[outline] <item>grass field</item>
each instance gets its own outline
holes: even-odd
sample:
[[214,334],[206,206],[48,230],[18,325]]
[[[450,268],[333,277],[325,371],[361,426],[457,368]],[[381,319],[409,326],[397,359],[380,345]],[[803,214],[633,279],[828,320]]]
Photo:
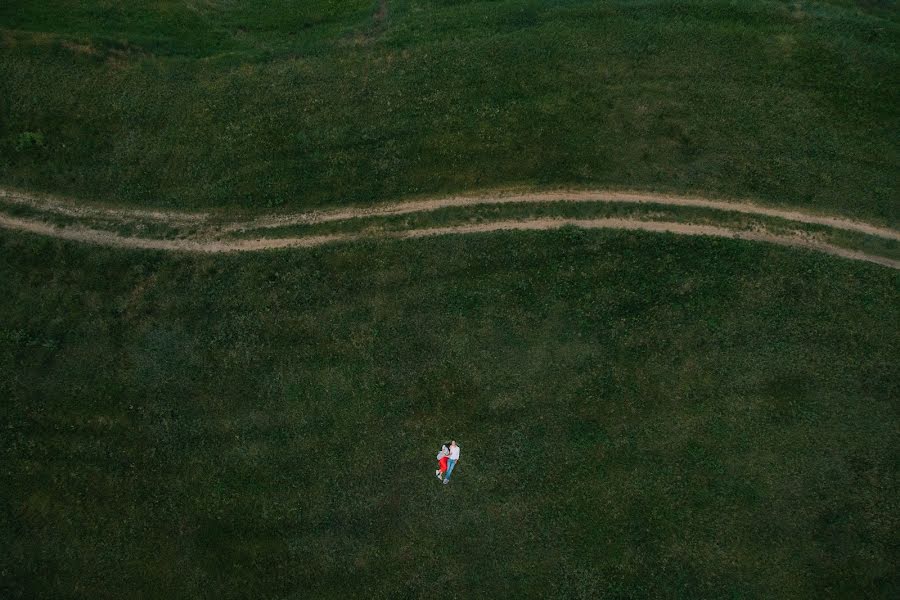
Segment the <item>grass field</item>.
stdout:
[[[116,596],[127,590],[144,595],[231,597],[557,596],[562,597],[889,597],[896,592],[898,333],[897,271],[747,243],[572,231],[543,234],[515,234],[345,245],[316,250],[218,258],[119,252],[7,234],[0,237],[0,279],[17,282],[0,297],[0,393],[7,399],[2,408],[3,565],[5,596]],[[435,443],[453,435],[464,449],[455,482],[444,488],[433,478]]]
[[[560,0],[210,0],[139,2],[6,0],[0,14],[0,598],[895,598],[900,596],[900,368],[900,210],[900,10],[890,1]],[[655,190],[710,199],[749,199],[748,208],[615,201],[494,203],[315,220],[295,211],[360,207],[461,192],[493,198],[497,190]],[[575,228],[389,240],[411,230],[540,218],[619,219],[721,227],[724,238]],[[235,244],[330,233],[368,237],[317,247],[213,255],[126,249],[150,241]],[[433,476],[440,442],[458,439],[463,453],[450,486]],[[782,233],[791,247],[727,239],[728,231]],[[135,213],[126,207],[207,211],[209,215]],[[792,206],[799,218],[757,211],[758,204]],[[812,240],[846,252],[807,252]]]
[[280,206],[302,208],[507,185],[576,185],[690,191],[826,209],[896,226],[900,64],[898,10],[889,2],[659,1],[491,1],[399,0],[373,1],[179,2],[131,3],[7,0],[0,9],[0,183],[96,200],[181,208],[238,207],[262,210]]

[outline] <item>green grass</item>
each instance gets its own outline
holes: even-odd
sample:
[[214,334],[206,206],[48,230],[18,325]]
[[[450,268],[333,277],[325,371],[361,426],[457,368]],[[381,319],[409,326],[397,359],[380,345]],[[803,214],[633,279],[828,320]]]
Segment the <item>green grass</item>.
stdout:
[[[0,280],[7,282],[0,304],[0,589],[6,598],[29,597],[651,597],[895,597],[900,586],[896,571],[898,439],[898,274],[888,269],[758,244],[662,235],[566,231],[338,245],[315,250],[214,257],[114,251],[7,233],[0,234]],[[437,444],[452,436],[464,451],[452,485],[441,487],[432,475]]]
[[0,183],[103,201],[197,209],[224,207],[258,210],[366,203],[408,196],[498,186],[605,186],[698,192],[820,209],[897,225],[899,19],[891,3],[735,1],[487,1],[388,0],[386,17],[377,17],[377,2],[189,2],[125,3],[10,0],[0,7]]
[[[898,571],[900,274],[891,269],[763,244],[666,235],[566,229],[403,241],[371,240],[312,249],[215,256],[119,251],[0,231],[0,598],[324,598],[893,598],[900,595]],[[898,226],[900,16],[893,2],[734,0],[328,0],[111,2],[107,0],[8,0],[0,4],[0,185],[112,204],[210,211],[215,225],[277,209],[298,210],[499,187],[609,187],[756,199]],[[277,230],[266,235],[419,227],[528,216],[648,216],[742,226],[793,227],[785,222],[699,210],[607,205],[475,207]],[[127,235],[182,236],[203,225],[144,224],[94,216],[78,222]],[[456,437],[464,453],[451,486],[441,486],[432,475],[438,443]],[[828,241],[897,257],[897,243],[831,230]],[[5,213],[37,219],[41,210],[9,205]],[[54,225],[73,225],[75,218],[44,214]]]

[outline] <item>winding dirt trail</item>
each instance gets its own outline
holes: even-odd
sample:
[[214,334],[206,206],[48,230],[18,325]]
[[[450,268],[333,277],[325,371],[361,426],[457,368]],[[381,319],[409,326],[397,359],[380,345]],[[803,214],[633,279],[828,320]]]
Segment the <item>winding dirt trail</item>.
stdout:
[[797,236],[779,235],[756,231],[738,231],[722,227],[671,222],[649,221],[609,218],[593,219],[552,219],[512,220],[371,234],[335,234],[280,238],[213,240],[188,240],[154,239],[122,236],[114,232],[78,227],[61,228],[39,221],[10,217],[0,214],[0,227],[66,240],[119,248],[206,253],[243,252],[302,247],[307,248],[331,243],[372,238],[412,239],[446,235],[453,235],[508,231],[530,231],[553,230],[568,226],[590,229],[609,229],[706,236],[768,243],[817,251],[849,259],[868,262],[900,270],[900,261],[843,248],[827,243],[814,241]]
[[36,234],[64,240],[125,249],[138,249],[206,253],[218,253],[265,250],[292,247],[312,247],[329,243],[354,239],[354,236],[340,234],[283,238],[214,240],[176,239],[160,239],[126,236],[110,231],[94,229],[79,226],[59,227],[40,221],[6,216],[0,213],[0,228]]
[[294,225],[313,224],[377,216],[390,216],[429,212],[447,208],[493,205],[552,203],[626,203],[699,208],[777,218],[807,224],[821,225],[900,241],[900,231],[844,218],[768,207],[748,202],[716,200],[648,193],[609,191],[564,190],[557,191],[522,193],[497,192],[489,195],[469,196],[455,196],[389,204],[367,208],[355,208],[316,212],[266,216],[244,223],[237,223],[226,226],[223,231],[274,228]]
[[416,238],[437,235],[458,234],[503,231],[525,231],[557,229],[568,226],[572,226],[585,229],[610,229],[716,237],[768,243],[795,248],[803,248],[849,259],[873,263],[900,270],[900,261],[848,249],[824,242],[820,242],[792,235],[778,235],[760,231],[743,231],[708,225],[698,225],[685,223],[606,218],[604,219],[547,219],[504,221],[438,228],[411,230],[402,233],[400,237],[407,238]]
[[147,210],[123,208],[108,208],[100,206],[80,203],[47,195],[32,194],[19,191],[0,188],[0,202],[27,207],[43,212],[75,218],[85,218],[109,220],[124,222],[147,221],[173,225],[195,223],[201,223],[209,219],[209,215],[205,213],[194,213],[173,211]]
[[[698,208],[776,218],[799,223],[819,225],[900,241],[900,231],[860,221],[839,217],[771,207],[745,201],[716,199],[627,191],[603,190],[565,190],[524,192],[498,190],[470,195],[461,195],[351,208],[268,215],[252,219],[215,226],[215,231],[223,234],[241,231],[276,228],[295,225],[309,225],[371,217],[392,216],[431,212],[446,208],[520,204],[559,203],[619,203]],[[126,222],[145,221],[171,225],[202,224],[212,220],[212,214],[173,211],[108,208],[82,204],[69,200],[0,188],[0,202],[25,206],[44,212],[79,218],[93,218]]]

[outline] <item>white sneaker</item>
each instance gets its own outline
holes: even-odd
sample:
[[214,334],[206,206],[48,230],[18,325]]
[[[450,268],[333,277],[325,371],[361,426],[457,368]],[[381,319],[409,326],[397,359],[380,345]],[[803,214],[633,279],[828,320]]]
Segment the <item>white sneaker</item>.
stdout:
[[442,477],[440,473],[440,471],[436,471],[436,476],[438,479],[442,479]]

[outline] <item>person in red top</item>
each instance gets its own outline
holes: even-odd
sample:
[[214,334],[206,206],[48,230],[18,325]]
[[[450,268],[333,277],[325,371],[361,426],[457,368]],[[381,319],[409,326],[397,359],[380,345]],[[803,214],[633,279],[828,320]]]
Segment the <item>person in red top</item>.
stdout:
[[443,479],[444,474],[447,470],[448,466],[448,460],[450,455],[450,451],[446,442],[442,447],[436,458],[437,458],[439,465],[439,469],[435,472],[437,479]]

